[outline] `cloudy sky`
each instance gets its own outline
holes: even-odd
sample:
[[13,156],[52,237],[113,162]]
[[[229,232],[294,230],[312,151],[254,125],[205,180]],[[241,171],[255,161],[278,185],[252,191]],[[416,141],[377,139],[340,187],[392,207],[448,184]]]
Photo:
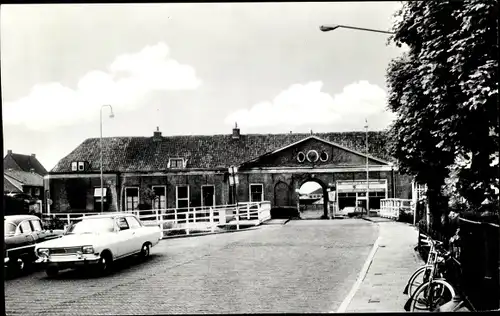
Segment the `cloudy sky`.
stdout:
[[141,4],[91,5],[2,5],[1,10],[1,67],[4,156],[7,149],[26,154],[34,153],[48,170],[88,137],[99,137],[99,115],[101,104],[112,104],[115,118],[108,118],[109,108],[104,109],[103,136],[150,136],[157,127],[166,135],[229,134],[236,121],[242,133],[316,132],[362,130],[366,117],[372,130],[386,129],[393,115],[386,111],[385,73],[389,61],[403,52],[387,42],[387,36],[383,34],[342,29],[324,33],[318,30],[321,24],[341,24],[385,30],[390,30],[394,12],[402,5],[397,2],[340,2],[328,3]]

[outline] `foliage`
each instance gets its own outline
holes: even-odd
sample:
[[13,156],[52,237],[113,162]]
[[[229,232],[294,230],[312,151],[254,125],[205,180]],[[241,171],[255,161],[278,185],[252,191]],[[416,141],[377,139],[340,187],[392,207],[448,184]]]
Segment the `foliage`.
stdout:
[[429,205],[436,224],[442,212],[447,206],[446,194],[452,197],[452,203],[460,202],[465,198],[470,205],[477,207],[487,197],[492,201],[498,201],[498,164],[499,132],[497,99],[498,95],[497,65],[497,19],[498,5],[496,1],[434,1],[404,2],[401,10],[396,13],[398,20],[394,26],[394,35],[390,40],[399,46],[408,45],[408,51],[402,56],[392,61],[388,68],[387,79],[389,90],[389,107],[397,116],[390,131],[392,137],[391,152],[398,159],[401,171],[415,176],[417,181],[427,184]]

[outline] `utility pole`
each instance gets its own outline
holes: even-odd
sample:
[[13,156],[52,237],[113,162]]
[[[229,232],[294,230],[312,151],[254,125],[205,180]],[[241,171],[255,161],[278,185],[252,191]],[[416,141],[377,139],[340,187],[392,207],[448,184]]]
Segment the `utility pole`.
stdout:
[[369,170],[369,164],[368,153],[369,155],[368,146],[368,123],[366,118],[365,120],[366,123],[365,128],[365,133],[366,137],[365,137],[366,157],[366,184],[367,182],[366,191],[366,202],[367,216],[369,216]]

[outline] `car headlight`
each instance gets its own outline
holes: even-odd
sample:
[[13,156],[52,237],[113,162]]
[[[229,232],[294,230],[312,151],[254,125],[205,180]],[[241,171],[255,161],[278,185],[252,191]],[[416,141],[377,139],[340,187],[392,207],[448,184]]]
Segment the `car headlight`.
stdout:
[[41,248],[37,250],[37,255],[40,257],[48,257],[49,255],[49,249],[45,248]]
[[94,253],[94,249],[93,246],[83,246],[82,249],[82,253],[85,254],[92,254]]

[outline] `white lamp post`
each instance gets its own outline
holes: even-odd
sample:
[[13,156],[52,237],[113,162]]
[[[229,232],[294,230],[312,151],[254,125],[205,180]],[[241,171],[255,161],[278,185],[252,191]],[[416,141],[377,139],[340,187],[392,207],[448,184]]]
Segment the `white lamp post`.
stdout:
[[369,164],[368,153],[369,155],[368,146],[368,124],[366,119],[365,118],[366,126],[365,124],[366,137],[365,141],[366,153],[366,180],[367,184],[366,189],[366,200],[367,216],[369,216]]
[[105,212],[104,211],[103,202],[103,155],[102,136],[102,109],[105,107],[109,107],[111,112],[109,117],[113,119],[114,115],[113,110],[111,105],[102,105],[100,111],[100,195],[101,209],[101,213]]

